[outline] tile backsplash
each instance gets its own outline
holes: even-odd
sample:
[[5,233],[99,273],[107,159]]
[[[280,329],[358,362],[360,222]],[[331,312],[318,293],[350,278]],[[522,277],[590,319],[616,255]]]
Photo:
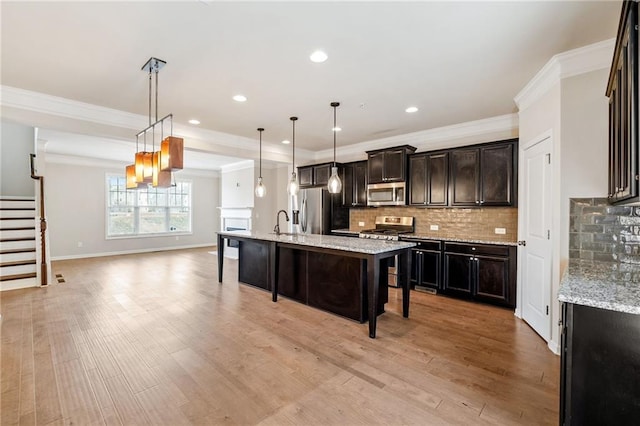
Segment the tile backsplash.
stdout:
[[640,207],[618,206],[610,206],[605,198],[572,198],[570,202],[569,257],[593,260],[640,264]]
[[[377,208],[350,209],[350,229],[356,231],[375,228],[375,216],[415,216],[415,226],[417,234],[435,238],[460,238],[491,241],[510,242],[517,242],[517,208],[509,207],[477,208],[428,208],[406,207],[381,207]],[[495,228],[505,228],[505,234],[495,234]],[[430,229],[430,225],[438,225],[439,230],[435,231]]]

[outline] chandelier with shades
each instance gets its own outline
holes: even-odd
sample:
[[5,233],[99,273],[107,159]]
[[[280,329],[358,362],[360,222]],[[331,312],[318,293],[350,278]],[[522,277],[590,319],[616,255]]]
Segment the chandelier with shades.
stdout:
[[[151,57],[141,69],[149,73],[149,126],[136,134],[136,151],[134,164],[126,166],[126,189],[133,189],[147,188],[150,183],[153,188],[167,188],[172,186],[172,172],[183,169],[183,159],[184,143],[183,139],[173,136],[173,114],[169,114],[158,120],[158,73],[167,62]],[[152,82],[155,74],[155,121],[152,122]],[[143,151],[138,151],[141,138],[143,145]],[[158,151],[156,151],[156,137],[158,137]],[[165,138],[166,127],[168,127],[168,133]],[[147,150],[149,144],[152,151]]]

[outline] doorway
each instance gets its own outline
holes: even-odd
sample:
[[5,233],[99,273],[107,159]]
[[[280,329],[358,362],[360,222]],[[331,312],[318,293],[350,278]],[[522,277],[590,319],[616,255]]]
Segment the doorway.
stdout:
[[521,171],[522,193],[519,211],[519,227],[520,245],[519,249],[520,269],[519,277],[520,311],[521,317],[548,343],[551,337],[551,315],[550,310],[553,254],[551,237],[553,177],[551,152],[553,147],[551,132],[547,133],[525,145],[521,157]]

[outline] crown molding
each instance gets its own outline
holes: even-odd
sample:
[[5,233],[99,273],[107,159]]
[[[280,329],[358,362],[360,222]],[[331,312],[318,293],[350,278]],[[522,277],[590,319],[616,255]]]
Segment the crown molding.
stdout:
[[[516,113],[504,115],[447,126],[385,138],[372,140],[336,149],[336,156],[343,161],[354,161],[360,159],[366,159],[366,151],[386,148],[391,146],[410,145],[416,147],[418,151],[426,151],[457,146],[466,144],[487,142],[499,138],[517,137],[519,119]],[[314,160],[318,162],[333,159],[333,149],[328,149],[316,152]],[[469,142],[468,138],[474,138],[473,142]],[[441,143],[446,141],[446,146]]]
[[548,92],[555,84],[559,83],[562,79],[610,67],[613,53],[615,46],[615,38],[610,39],[554,55],[513,99],[520,110],[526,109]]
[[[0,106],[28,112],[91,123],[114,128],[131,130],[132,140],[135,132],[148,126],[148,117],[143,115],[130,113],[110,108],[4,85],[0,85]],[[185,139],[185,146],[194,149],[200,149],[227,156],[230,148],[233,152],[244,151],[249,154],[256,152],[257,143],[255,139],[174,123],[174,134]],[[263,157],[276,161],[285,161],[291,153],[287,148],[278,143],[263,142]],[[303,149],[296,149],[296,155],[303,159],[310,159],[314,157],[315,152]],[[122,140],[121,132],[114,138]]]
[[221,173],[226,173],[234,171],[250,169],[254,168],[255,164],[254,160],[245,160],[247,161],[242,161],[226,165],[221,166]]
[[[120,161],[108,159],[103,159],[91,157],[77,156],[63,154],[45,153],[44,158],[45,163],[92,167],[104,169],[123,169],[129,162]],[[191,169],[185,169],[178,172],[180,175],[202,177],[209,177],[211,178],[220,177],[220,172],[213,170]]]

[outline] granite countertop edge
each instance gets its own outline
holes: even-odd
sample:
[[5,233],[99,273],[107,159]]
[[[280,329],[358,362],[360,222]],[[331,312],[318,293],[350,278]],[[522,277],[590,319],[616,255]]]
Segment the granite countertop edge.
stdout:
[[305,246],[337,250],[369,254],[380,254],[392,251],[414,247],[415,243],[403,241],[394,241],[363,239],[342,236],[311,234],[291,234],[283,233],[279,235],[268,233],[260,233],[249,231],[220,231],[218,234],[231,237],[236,236],[259,240],[293,244]]
[[[454,238],[431,236],[419,234],[411,233],[413,234],[403,234],[401,238],[409,238],[422,240],[437,241],[457,242],[475,244],[485,244],[496,245],[513,246],[517,246],[517,242],[510,242],[490,240],[465,239],[463,238]],[[353,235],[358,235],[360,231],[356,231],[348,229],[335,229],[330,232],[332,232]]]
[[558,293],[558,301],[613,311],[634,314],[640,314],[640,265],[611,262],[603,262],[587,260],[571,259],[561,281]]

